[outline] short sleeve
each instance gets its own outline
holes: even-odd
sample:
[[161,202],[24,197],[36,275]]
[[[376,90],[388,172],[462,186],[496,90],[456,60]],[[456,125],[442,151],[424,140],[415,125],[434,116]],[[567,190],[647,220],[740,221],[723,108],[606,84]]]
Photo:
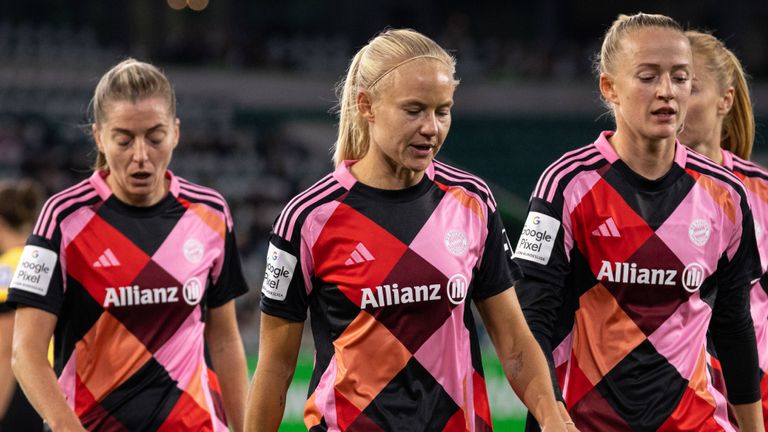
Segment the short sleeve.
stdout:
[[529,209],[524,226],[515,249],[514,260],[520,267],[524,275],[559,287],[564,285],[570,266],[569,258],[565,244],[566,237],[570,237],[562,221],[563,211],[550,203],[538,198],[532,198],[529,204]]
[[289,242],[273,232],[270,237],[261,292],[261,299],[260,306],[263,312],[292,321],[303,322],[307,318],[308,297],[302,269],[300,249],[300,242]]
[[61,261],[65,258],[59,256],[59,247],[48,239],[32,234],[28,239],[20,260],[10,284],[7,303],[12,306],[24,305],[41,309],[59,315],[64,301],[63,286],[63,278],[61,270]]
[[225,241],[222,259],[223,261],[221,271],[217,279],[213,281],[208,291],[206,301],[209,307],[214,307],[222,306],[233,299],[244,294],[248,291],[248,286],[243,274],[241,260],[233,228],[228,230],[225,236]]
[[478,300],[490,297],[512,287],[516,281],[523,276],[519,268],[512,259],[512,248],[497,210],[489,215],[488,230],[483,255],[473,283],[473,298]]

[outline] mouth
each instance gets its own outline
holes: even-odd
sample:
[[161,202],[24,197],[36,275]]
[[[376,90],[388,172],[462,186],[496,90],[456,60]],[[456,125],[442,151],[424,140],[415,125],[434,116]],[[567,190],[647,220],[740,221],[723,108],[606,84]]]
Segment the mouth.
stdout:
[[151,173],[147,172],[138,172],[131,174],[130,177],[136,180],[143,181],[151,177]]
[[410,146],[420,152],[428,152],[432,150],[435,146],[434,144],[425,143],[423,144],[411,144]]
[[652,111],[651,110],[651,114],[661,120],[669,120],[676,116],[677,112],[674,108],[670,107],[662,107]]

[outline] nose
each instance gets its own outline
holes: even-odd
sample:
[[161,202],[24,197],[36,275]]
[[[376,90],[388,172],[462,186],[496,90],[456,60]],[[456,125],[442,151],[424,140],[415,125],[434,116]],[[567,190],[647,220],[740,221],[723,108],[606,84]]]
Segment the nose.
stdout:
[[661,99],[668,101],[674,98],[674,91],[672,81],[672,76],[666,75],[661,78],[657,91],[657,96]]
[[435,112],[428,112],[424,114],[424,118],[421,125],[420,132],[423,136],[430,137],[437,135],[439,127],[437,117]]
[[138,163],[142,163],[148,160],[148,156],[147,149],[148,147],[144,138],[142,137],[136,137],[134,146],[133,151],[133,160]]

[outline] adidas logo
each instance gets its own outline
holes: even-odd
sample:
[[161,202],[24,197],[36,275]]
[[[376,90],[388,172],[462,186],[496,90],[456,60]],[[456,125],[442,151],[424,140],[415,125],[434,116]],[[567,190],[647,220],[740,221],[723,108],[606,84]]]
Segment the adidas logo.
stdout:
[[349,266],[350,265],[373,261],[376,259],[360,241],[357,245],[349,258],[345,261],[345,265]]
[[120,266],[121,264],[117,258],[116,258],[111,249],[107,248],[101,255],[98,260],[93,263],[93,267],[100,268],[104,268],[111,267]]
[[592,232],[592,236],[603,237],[611,237],[620,238],[621,235],[613,219],[609,217],[603,223],[599,225],[597,229]]

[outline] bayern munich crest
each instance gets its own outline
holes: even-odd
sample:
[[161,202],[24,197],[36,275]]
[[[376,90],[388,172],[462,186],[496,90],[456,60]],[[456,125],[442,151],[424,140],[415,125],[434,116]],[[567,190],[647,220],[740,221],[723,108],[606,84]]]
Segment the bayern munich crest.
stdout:
[[183,246],[183,254],[186,260],[191,263],[195,264],[199,263],[202,259],[204,254],[204,248],[202,244],[198,239],[191,238],[186,240]]
[[468,249],[468,242],[466,234],[462,231],[453,229],[446,232],[444,239],[444,243],[446,248],[452,255],[457,256],[462,256],[466,254]]
[[708,241],[710,237],[711,233],[711,229],[710,224],[706,221],[702,219],[695,219],[690,224],[688,232],[690,240],[697,246],[704,246]]

